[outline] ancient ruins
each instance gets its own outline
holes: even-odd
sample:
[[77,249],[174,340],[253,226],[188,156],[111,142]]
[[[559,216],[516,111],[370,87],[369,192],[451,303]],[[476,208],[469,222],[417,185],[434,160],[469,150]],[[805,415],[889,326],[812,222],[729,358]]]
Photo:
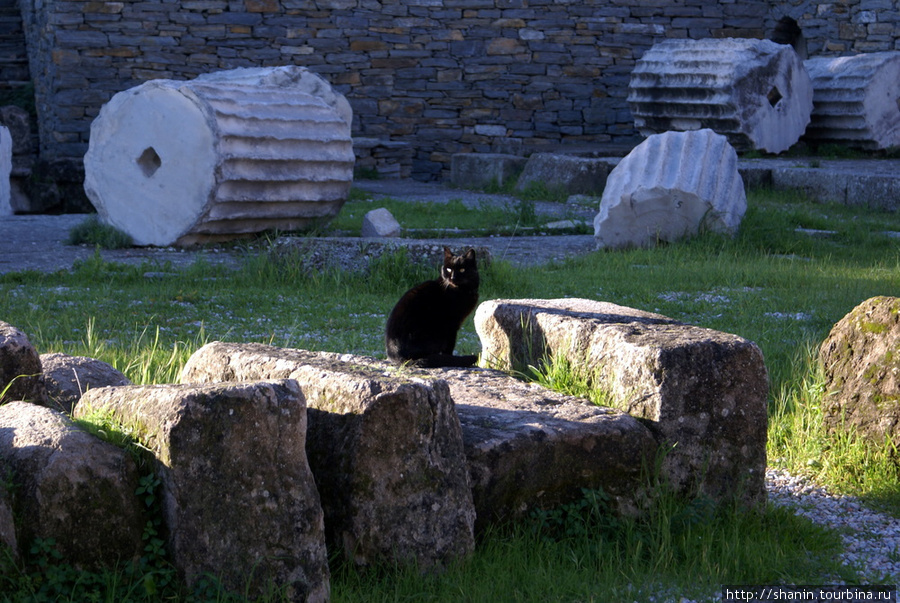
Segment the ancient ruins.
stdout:
[[[167,548],[180,576],[192,585],[207,572],[223,576],[228,587],[257,591],[267,583],[286,586],[296,601],[325,601],[329,592],[328,555],[340,554],[357,566],[397,563],[435,569],[472,553],[479,533],[492,526],[579,499],[586,487],[608,494],[610,514],[640,515],[652,493],[650,475],[680,494],[755,507],[765,503],[766,370],[757,346],[736,336],[686,325],[662,316],[589,300],[496,300],[483,303],[475,314],[484,364],[507,369],[522,362],[538,364],[558,354],[569,354],[601,370],[622,401],[619,408],[601,407],[518,380],[507,372],[490,368],[427,370],[395,367],[380,360],[348,354],[317,353],[258,344],[209,343],[194,353],[183,370],[180,383],[137,387],[86,359],[70,358],[71,381],[85,390],[73,407],[75,418],[101,411],[137,435],[154,460]],[[0,386],[25,370],[38,370],[28,387],[0,408],[0,455],[22,487],[0,490],[0,541],[13,549],[35,537],[55,537],[64,559],[80,567],[95,567],[138,555],[146,511],[136,492],[140,476],[130,455],[75,426],[68,413],[50,408],[70,392],[59,369],[67,359],[54,357],[54,379],[44,379],[26,335],[11,325],[0,323]],[[105,536],[116,538],[115,548],[103,545]],[[13,517],[35,518],[21,526]]]

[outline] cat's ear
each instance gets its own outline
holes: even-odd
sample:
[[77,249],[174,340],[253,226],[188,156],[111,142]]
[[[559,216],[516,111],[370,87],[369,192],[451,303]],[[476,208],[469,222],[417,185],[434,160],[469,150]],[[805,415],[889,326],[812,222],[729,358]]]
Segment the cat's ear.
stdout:
[[466,253],[463,258],[468,261],[474,261],[476,257],[476,253],[474,248],[470,248]]
[[444,260],[446,261],[450,259],[453,255],[452,252],[449,247],[445,246],[443,247],[444,255]]

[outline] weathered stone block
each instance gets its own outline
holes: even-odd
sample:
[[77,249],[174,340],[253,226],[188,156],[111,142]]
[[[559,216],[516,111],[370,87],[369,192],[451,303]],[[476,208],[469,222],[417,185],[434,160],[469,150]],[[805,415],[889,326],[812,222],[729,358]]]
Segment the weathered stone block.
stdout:
[[556,393],[535,384],[527,384],[499,371],[482,369],[465,371],[445,371],[441,376],[447,380],[461,424],[479,532],[494,522],[524,518],[535,509],[548,509],[582,498],[584,489],[601,489],[610,496],[613,511],[633,515],[645,501],[647,477],[651,473],[658,446],[649,429],[632,417],[618,410],[596,406],[587,401]]
[[662,464],[664,476],[675,489],[686,494],[702,494],[717,500],[736,498],[752,505],[765,502],[767,375],[761,352],[755,344],[736,336],[681,323],[663,316],[608,303],[579,299],[551,300],[495,300],[482,303],[476,311],[475,324],[483,345],[482,360],[503,369],[537,366],[553,357],[562,357],[615,398],[628,413],[645,420],[662,444],[672,446]]
[[219,577],[228,589],[260,595],[269,584],[285,587],[294,601],[328,601],[330,591],[322,508],[305,452],[306,410],[300,386],[290,380],[236,384],[177,385],[112,387],[88,390],[76,407],[76,416],[93,409],[107,409],[121,422],[131,426],[158,459],[158,474],[162,482],[163,511],[172,561],[191,585],[208,573]]
[[708,129],[689,132],[669,132],[651,136],[630,152],[611,172],[601,199],[600,210],[594,220],[595,234],[598,246],[611,248],[652,247],[660,241],[671,242],[697,234],[703,230],[732,234],[736,233],[746,209],[746,196],[742,179],[738,169],[738,157],[726,138]]
[[52,353],[40,355],[43,372],[43,380],[50,406],[70,414],[83,393],[89,389],[108,386],[122,386],[132,384],[121,372],[105,362],[91,358]]
[[609,163],[601,158],[549,153],[535,153],[530,156],[516,184],[516,190],[523,191],[532,186],[542,184],[551,190],[561,189],[570,194],[600,194],[604,189],[609,171]]
[[900,52],[886,52],[864,53],[853,56],[813,58],[803,62],[811,78],[813,89],[813,107],[810,123],[806,130],[805,139],[818,142],[834,142],[869,150],[877,150],[900,146],[900,103],[897,98],[896,87],[900,77]]
[[451,156],[451,181],[454,186],[465,188],[479,189],[491,186],[503,186],[507,183],[519,177],[527,161],[525,157],[515,155],[496,153],[456,153]]
[[329,544],[340,547],[348,558],[361,565],[386,561],[415,562],[424,569],[468,555],[474,548],[474,511],[465,462],[459,421],[446,382],[403,372],[387,363],[356,356],[309,352],[255,344],[233,344],[213,342],[198,350],[189,360],[180,378],[184,382],[198,382],[284,378],[299,381],[309,407],[308,456],[322,498]]
[[139,475],[133,460],[124,450],[102,441],[75,425],[62,413],[42,406],[16,401],[0,406],[0,466],[10,469],[14,487],[12,499],[14,513],[18,518],[16,535],[20,546],[27,547],[36,539],[53,539],[65,562],[84,569],[110,568],[137,558],[143,547],[142,536],[145,523],[141,502],[134,494],[139,484]]
[[153,80],[115,95],[102,109],[91,127],[90,144],[85,160],[85,190],[103,219],[131,235],[138,245],[188,245],[203,241],[226,239],[270,229],[298,230],[335,216],[347,199],[352,181],[354,156],[350,134],[352,111],[348,102],[320,77],[300,66],[262,69],[238,69],[205,75],[189,81]]
[[851,430],[868,442],[879,447],[889,441],[900,447],[900,297],[876,297],[864,301],[838,322],[820,347],[819,359],[824,369],[826,394],[823,398],[824,424],[829,431],[844,434]]
[[0,321],[0,402],[15,400],[23,400],[43,404],[47,401],[46,391],[41,377],[42,369],[40,357],[25,333],[10,324]]
[[654,45],[635,64],[628,90],[628,101],[635,119],[635,125],[644,136],[674,130],[679,131],[709,128],[728,137],[729,141],[737,150],[758,149],[773,153],[783,152],[797,142],[809,122],[813,104],[813,91],[809,76],[800,59],[791,47],[766,40],[725,38],[721,39],[668,39]]

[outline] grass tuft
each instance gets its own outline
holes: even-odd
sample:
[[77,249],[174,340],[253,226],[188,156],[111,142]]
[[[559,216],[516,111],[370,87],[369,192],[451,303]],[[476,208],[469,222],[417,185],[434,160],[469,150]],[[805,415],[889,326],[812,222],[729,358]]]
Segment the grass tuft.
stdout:
[[96,214],[92,214],[81,223],[71,229],[67,244],[72,245],[90,245],[105,249],[122,249],[132,247],[134,243],[130,235],[110,225],[103,223]]

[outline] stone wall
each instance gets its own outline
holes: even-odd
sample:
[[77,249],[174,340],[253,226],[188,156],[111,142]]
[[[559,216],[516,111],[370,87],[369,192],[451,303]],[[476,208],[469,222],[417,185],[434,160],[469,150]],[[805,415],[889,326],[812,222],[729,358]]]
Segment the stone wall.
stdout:
[[787,0],[780,2],[771,1],[771,7],[767,21],[773,26],[784,17],[790,18],[798,24],[803,36],[809,56],[835,56],[869,52],[900,50],[900,14],[896,0]]
[[833,4],[791,1],[776,6],[772,0],[432,0],[181,0],[114,1],[50,0],[41,3],[21,1],[40,124],[41,153],[46,158],[82,157],[87,147],[90,123],[112,94],[154,78],[189,79],[206,72],[243,66],[304,65],[323,75],[351,102],[354,110],[354,135],[407,142],[415,148],[412,177],[425,180],[449,175],[451,154],[462,152],[529,152],[556,145],[603,142],[636,135],[625,99],[629,77],[636,60],[655,42],[666,37],[765,37],[786,16],[797,21],[811,53],[891,49],[899,47],[894,26],[898,18],[890,0],[847,0]]

